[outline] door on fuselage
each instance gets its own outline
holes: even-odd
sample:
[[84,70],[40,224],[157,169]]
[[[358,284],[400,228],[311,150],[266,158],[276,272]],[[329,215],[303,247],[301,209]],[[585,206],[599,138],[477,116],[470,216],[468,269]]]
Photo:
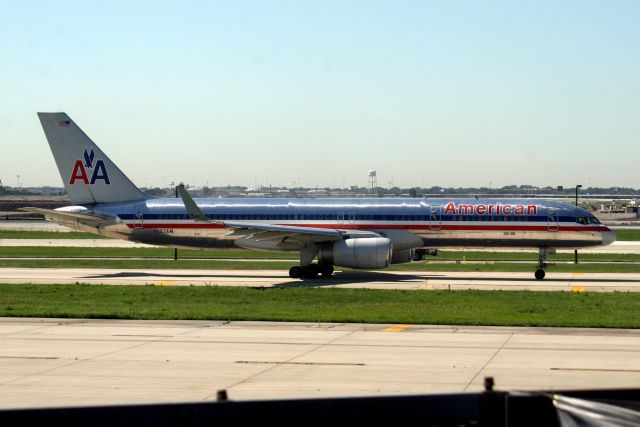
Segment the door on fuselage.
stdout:
[[133,218],[133,228],[136,229],[143,229],[144,227],[144,206],[142,205],[137,205],[134,207]]
[[550,208],[548,212],[548,231],[553,232],[557,232],[559,227],[559,223],[558,210],[553,208]]
[[440,231],[442,228],[442,220],[441,216],[442,206],[429,206],[429,213],[430,211],[429,220],[429,230],[434,231]]

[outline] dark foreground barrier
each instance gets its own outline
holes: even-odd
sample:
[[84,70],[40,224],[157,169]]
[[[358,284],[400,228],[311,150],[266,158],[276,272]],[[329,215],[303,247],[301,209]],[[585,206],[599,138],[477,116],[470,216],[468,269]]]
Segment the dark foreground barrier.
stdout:
[[171,426],[222,425],[239,426],[252,425],[298,426],[365,425],[478,426],[535,426],[596,425],[625,426],[640,425],[640,389],[626,390],[598,390],[545,393],[520,393],[494,392],[489,385],[484,393],[311,399],[252,401],[237,401],[225,400],[227,394],[221,391],[218,402],[133,405],[69,408],[6,410],[0,412],[0,426],[50,425],[81,426],[111,426],[136,425]]

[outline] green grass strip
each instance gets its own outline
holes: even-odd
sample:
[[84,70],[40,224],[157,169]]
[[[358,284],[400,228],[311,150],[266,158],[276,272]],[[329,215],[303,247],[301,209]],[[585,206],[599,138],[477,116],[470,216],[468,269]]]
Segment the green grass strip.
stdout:
[[[113,248],[91,247],[59,247],[13,246],[0,247],[0,258],[7,257],[37,257],[48,258],[79,257],[83,258],[136,257],[174,259],[174,248]],[[203,250],[191,249],[178,249],[178,255],[180,259],[197,258],[212,258],[267,259],[275,258],[290,259],[299,259],[297,252],[272,252],[237,249]]]
[[58,285],[24,285],[0,284],[0,316],[80,318],[149,319],[189,319],[324,322],[431,324],[527,326],[639,328],[640,324],[640,293],[589,293],[510,291],[412,291],[296,287],[290,288],[192,287]]
[[[538,259],[538,250],[532,249],[528,251],[508,252],[475,251],[471,250],[460,251],[452,250],[444,250],[438,251],[438,255],[434,257],[429,256],[425,257],[427,261],[451,260],[458,261],[466,260],[469,261],[529,261],[536,262]],[[602,253],[583,253],[579,250],[579,261],[619,262],[640,262],[640,254]],[[574,261],[574,252],[570,253],[559,253],[547,257],[549,261]]]
[[618,230],[615,230],[616,235],[616,239],[622,241],[640,241],[640,230],[622,229]]
[[105,239],[106,237],[90,233],[80,232],[49,231],[24,231],[0,230],[0,239]]
[[[21,257],[62,258],[66,257],[81,258],[119,258],[136,257],[150,258],[173,259],[174,255],[174,248],[128,248],[60,247],[11,246],[7,247],[0,247],[0,258],[7,257]],[[457,251],[441,250],[436,257],[426,256],[426,262],[453,261],[527,261],[536,262],[538,258],[537,250],[523,252]],[[279,259],[298,260],[297,252],[278,252],[235,249],[202,250],[180,249],[178,253],[180,259],[207,258],[230,259]],[[579,253],[579,261],[622,262],[640,262],[640,254],[623,254],[609,253],[589,254]],[[549,261],[574,261],[574,253],[561,253],[549,257]]]

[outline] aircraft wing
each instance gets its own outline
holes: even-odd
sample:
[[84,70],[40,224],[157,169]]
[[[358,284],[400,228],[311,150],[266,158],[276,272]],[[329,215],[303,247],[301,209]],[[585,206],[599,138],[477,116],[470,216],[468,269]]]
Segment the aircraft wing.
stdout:
[[237,222],[215,221],[222,224],[226,227],[232,229],[231,235],[238,235],[245,236],[256,241],[283,240],[293,240],[318,243],[328,241],[341,240],[345,238],[381,237],[376,233],[368,231],[331,229],[323,228],[278,225],[270,224],[260,224],[245,222]]
[[47,218],[52,218],[54,221],[62,223],[67,223],[71,221],[79,221],[95,227],[113,224],[117,222],[117,217],[103,214],[87,213],[82,213],[69,211],[48,209],[31,207],[19,208],[22,211],[44,215]]
[[381,237],[379,234],[369,231],[347,230],[281,225],[246,222],[226,221],[218,221],[208,219],[181,184],[177,188],[191,219],[204,222],[219,224],[232,230],[230,235],[242,236],[257,241],[272,241],[279,240],[283,242],[286,240],[294,240],[305,243],[316,243],[328,241],[341,240],[345,238]]

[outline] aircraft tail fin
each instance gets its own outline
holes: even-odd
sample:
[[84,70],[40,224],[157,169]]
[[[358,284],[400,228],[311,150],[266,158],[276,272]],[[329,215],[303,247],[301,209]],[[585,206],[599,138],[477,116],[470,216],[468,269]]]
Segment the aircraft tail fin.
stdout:
[[112,203],[136,201],[145,199],[149,197],[138,189],[133,183],[72,120],[66,113],[38,113],[41,123],[69,197],[72,203],[79,205],[101,203]]

